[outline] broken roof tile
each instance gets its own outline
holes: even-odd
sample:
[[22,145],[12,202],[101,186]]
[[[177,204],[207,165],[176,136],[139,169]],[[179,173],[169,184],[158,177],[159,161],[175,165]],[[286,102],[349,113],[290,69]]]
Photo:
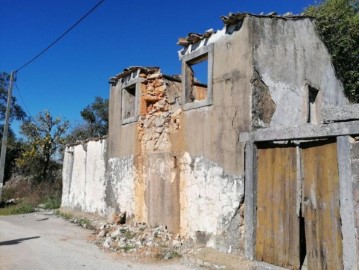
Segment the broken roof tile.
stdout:
[[147,80],[153,80],[158,78],[162,78],[162,77],[168,80],[174,81],[181,82],[181,75],[174,75],[170,76],[168,75],[162,74],[159,67],[154,67],[134,66],[130,66],[132,67],[125,68],[123,72],[117,74],[109,79],[109,83],[115,85],[119,79],[126,77],[139,70],[139,77],[143,78]]
[[[225,25],[232,25],[236,24],[241,21],[246,17],[256,17],[267,18],[290,19],[295,19],[310,18],[314,18],[303,14],[297,15],[288,12],[282,15],[278,15],[277,12],[271,12],[265,15],[263,11],[259,14],[243,13],[235,13],[231,12],[227,15],[220,17]],[[208,29],[204,34],[194,33],[190,33],[185,37],[179,37],[177,44],[184,47],[188,47],[191,43],[192,44],[196,43],[206,38],[208,38],[212,35],[216,33],[216,31],[212,29]]]
[[208,38],[213,34],[215,33],[214,29],[210,29],[205,32],[206,33],[201,34],[195,33],[190,33],[185,37],[183,37],[179,38],[177,44],[181,46],[187,47],[189,44],[193,44],[206,38]]
[[110,78],[109,81],[110,83],[114,83],[118,80],[122,78],[126,77],[134,72],[138,70],[140,70],[140,73],[145,74],[152,74],[157,72],[161,69],[158,67],[153,67],[135,66],[130,66],[132,67],[125,68],[123,72],[119,73],[116,75]]
[[224,24],[226,25],[230,25],[235,24],[239,21],[243,20],[247,13],[230,13],[226,16],[222,16],[220,17]]

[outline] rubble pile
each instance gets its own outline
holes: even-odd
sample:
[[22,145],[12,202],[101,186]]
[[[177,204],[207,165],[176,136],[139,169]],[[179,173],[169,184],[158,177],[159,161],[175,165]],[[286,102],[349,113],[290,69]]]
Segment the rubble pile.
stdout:
[[140,255],[149,258],[163,259],[167,260],[179,257],[184,253],[188,253],[193,247],[193,240],[183,238],[179,235],[174,235],[166,230],[163,226],[158,226],[150,229],[145,223],[136,223],[133,225],[123,224],[119,225],[111,223],[105,223],[107,224],[102,224],[96,232],[97,235],[95,240],[96,244],[108,251],[113,252],[120,252],[126,254]]

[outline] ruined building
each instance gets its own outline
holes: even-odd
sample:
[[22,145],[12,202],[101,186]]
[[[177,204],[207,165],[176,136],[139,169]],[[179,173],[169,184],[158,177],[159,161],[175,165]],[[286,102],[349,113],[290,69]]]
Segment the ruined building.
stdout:
[[196,241],[226,252],[243,251],[249,259],[291,269],[299,269],[305,261],[309,269],[357,269],[357,230],[359,223],[359,213],[356,204],[359,198],[359,110],[357,105],[350,105],[344,95],[342,85],[336,77],[327,49],[316,34],[312,18],[300,16],[263,16],[239,13],[221,17],[225,27],[218,31],[209,30],[203,34],[192,34],[179,40],[182,71],[181,76],[166,76],[158,67],[130,67],[110,79],[109,137],[67,147],[64,161],[62,206],[106,215],[115,211],[126,212],[128,221],[145,222],[151,226],[164,225],[171,231],[192,238]]

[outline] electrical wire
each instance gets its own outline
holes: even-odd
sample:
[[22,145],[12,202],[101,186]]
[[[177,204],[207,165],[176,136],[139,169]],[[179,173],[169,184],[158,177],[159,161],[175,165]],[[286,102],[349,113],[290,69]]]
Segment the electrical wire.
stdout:
[[18,85],[19,84],[15,83],[15,86],[19,95],[21,101],[24,107],[27,112],[30,119],[34,119],[33,118],[27,106],[26,105],[25,101],[24,100],[18,87]]
[[94,11],[97,7],[101,5],[105,0],[101,0],[92,8],[86,13],[69,28],[61,35],[54,41],[44,49],[28,61],[17,69],[15,72],[17,72],[24,68],[30,64],[42,55],[59,41],[67,34],[72,30],[83,20]]
[[27,120],[30,122],[31,122],[37,126],[41,126],[40,125],[37,119],[31,115],[31,114],[22,96],[19,88],[17,83],[15,83],[15,88],[16,88],[19,95],[21,101],[25,109],[28,114],[28,116]]

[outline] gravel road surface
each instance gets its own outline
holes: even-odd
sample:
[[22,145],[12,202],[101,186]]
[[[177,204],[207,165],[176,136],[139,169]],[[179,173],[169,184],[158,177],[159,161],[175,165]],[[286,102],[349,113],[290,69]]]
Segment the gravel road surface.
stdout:
[[143,269],[178,270],[193,269],[177,262],[170,263],[146,264],[128,262],[115,258],[113,254],[103,252],[95,245],[86,241],[91,234],[90,231],[68,222],[59,217],[42,213],[33,213],[31,214],[0,217],[0,270],[6,270],[10,269],[19,270],[35,270],[66,269],[64,270],[81,269],[130,270]]

